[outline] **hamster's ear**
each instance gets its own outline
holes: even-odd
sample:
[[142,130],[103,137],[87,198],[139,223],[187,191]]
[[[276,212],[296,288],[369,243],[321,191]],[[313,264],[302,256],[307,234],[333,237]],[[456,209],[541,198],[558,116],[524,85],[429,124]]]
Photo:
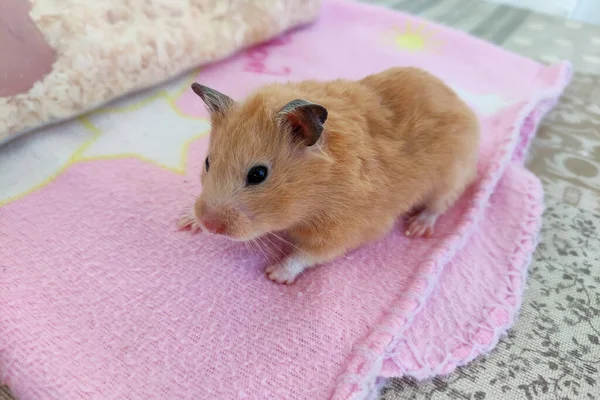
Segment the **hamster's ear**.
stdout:
[[227,96],[213,89],[203,85],[196,83],[192,83],[191,87],[194,92],[203,100],[209,112],[214,115],[224,115],[227,110],[234,104],[234,100]]
[[291,133],[294,139],[308,146],[314,145],[319,139],[324,129],[323,125],[327,119],[328,113],[326,108],[318,104],[312,103],[305,100],[296,99],[288,103],[279,110],[277,114],[278,119],[283,128]]

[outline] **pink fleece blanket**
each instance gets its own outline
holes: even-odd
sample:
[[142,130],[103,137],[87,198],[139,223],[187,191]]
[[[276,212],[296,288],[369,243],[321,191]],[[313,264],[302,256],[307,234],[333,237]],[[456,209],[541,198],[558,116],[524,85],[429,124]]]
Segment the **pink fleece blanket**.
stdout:
[[419,379],[448,373],[490,349],[512,323],[521,300],[529,260],[534,249],[542,210],[542,191],[539,181],[523,168],[523,159],[540,119],[556,101],[571,75],[567,63],[548,68],[463,34],[409,16],[357,4],[328,1],[317,24],[207,68],[192,78],[237,98],[265,82],[306,79],[357,78],[392,66],[409,65],[425,68],[444,79],[477,110],[483,124],[479,180],[440,222],[433,239],[406,239],[401,224],[383,240],[309,272],[293,286],[276,285],[264,277],[269,248],[259,251],[222,239],[177,232],[175,219],[199,191],[199,174],[207,144],[207,124],[203,106],[182,81],[124,101],[93,114],[0,149],[0,358],[0,377],[21,400],[78,399],[361,399],[374,397],[382,377],[409,375]]

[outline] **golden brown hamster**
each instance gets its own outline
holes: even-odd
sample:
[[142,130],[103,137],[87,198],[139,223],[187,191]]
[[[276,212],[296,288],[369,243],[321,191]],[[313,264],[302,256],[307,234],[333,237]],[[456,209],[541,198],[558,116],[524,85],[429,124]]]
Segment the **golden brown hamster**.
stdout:
[[266,268],[267,277],[276,282],[291,284],[305,269],[331,260],[355,248],[380,238],[390,231],[399,217],[412,213],[406,223],[406,237],[429,237],[432,233],[436,219],[453,204],[475,178],[479,144],[479,123],[473,111],[441,80],[418,68],[393,68],[358,81],[338,80],[325,82],[309,81],[263,86],[240,103],[213,89],[194,83],[192,89],[205,103],[210,113],[212,126],[208,154],[201,176],[203,190],[190,213],[179,222],[183,228],[201,228],[213,234],[224,235],[234,240],[245,241],[275,232],[285,232],[294,248],[284,261]]

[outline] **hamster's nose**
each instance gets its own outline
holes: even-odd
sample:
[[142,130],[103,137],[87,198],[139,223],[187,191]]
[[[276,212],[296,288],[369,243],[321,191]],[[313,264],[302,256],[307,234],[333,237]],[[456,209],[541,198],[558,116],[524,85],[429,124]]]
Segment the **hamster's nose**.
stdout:
[[226,226],[219,219],[211,215],[201,217],[202,223],[208,232],[221,235],[226,233]]

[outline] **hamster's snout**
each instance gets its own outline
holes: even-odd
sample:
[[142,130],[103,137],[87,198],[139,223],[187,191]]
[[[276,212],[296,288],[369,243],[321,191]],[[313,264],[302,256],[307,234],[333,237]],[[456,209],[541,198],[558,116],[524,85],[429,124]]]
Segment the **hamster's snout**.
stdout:
[[216,215],[208,213],[205,213],[199,217],[201,223],[205,228],[209,232],[215,234],[222,235],[226,233],[227,229],[226,225]]
[[201,226],[208,232],[217,235],[232,236],[235,232],[234,222],[230,211],[221,207],[210,207],[205,203],[202,197],[197,200],[194,209],[195,215]]
[[252,235],[253,231],[248,219],[238,208],[230,204],[224,204],[206,199],[201,195],[196,201],[194,208],[194,213],[197,221],[204,231],[211,234],[224,236],[231,240],[240,241],[247,240]]

